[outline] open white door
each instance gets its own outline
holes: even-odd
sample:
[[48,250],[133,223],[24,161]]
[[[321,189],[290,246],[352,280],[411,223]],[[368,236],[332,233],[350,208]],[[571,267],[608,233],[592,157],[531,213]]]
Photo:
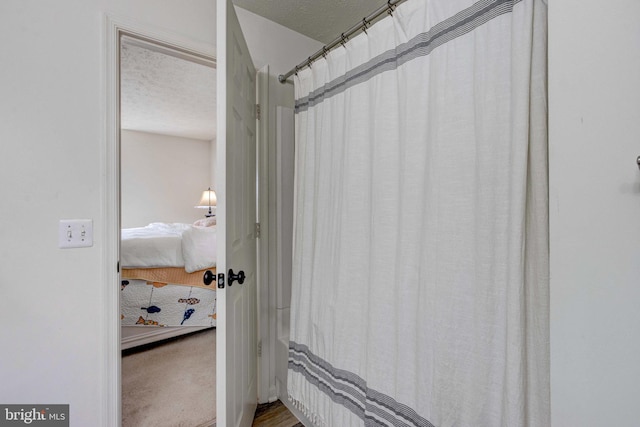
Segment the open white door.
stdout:
[[[218,0],[217,5],[217,85],[218,95],[217,118],[217,194],[218,238],[217,357],[217,425],[227,427],[251,426],[257,402],[257,356],[256,221],[256,72],[233,7],[229,0]],[[224,274],[224,288],[221,288],[220,274]]]

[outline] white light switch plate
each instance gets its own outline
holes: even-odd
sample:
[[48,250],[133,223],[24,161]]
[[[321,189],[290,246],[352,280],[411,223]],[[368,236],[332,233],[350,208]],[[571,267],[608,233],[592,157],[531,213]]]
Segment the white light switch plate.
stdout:
[[60,220],[59,227],[59,248],[74,248],[89,247],[93,246],[93,221],[90,219],[79,219],[75,220]]

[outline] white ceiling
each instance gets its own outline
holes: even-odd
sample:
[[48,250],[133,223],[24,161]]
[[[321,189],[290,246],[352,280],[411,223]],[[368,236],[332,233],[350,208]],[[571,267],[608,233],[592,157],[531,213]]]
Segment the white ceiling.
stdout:
[[[152,49],[148,49],[138,43],[124,40],[121,52],[121,128],[205,140],[214,139],[216,130],[216,100],[215,69]],[[387,0],[232,0],[236,5],[323,43],[328,43],[380,7]]]
[[231,0],[236,5],[323,43],[327,44],[351,27],[359,22],[388,1],[384,0]]

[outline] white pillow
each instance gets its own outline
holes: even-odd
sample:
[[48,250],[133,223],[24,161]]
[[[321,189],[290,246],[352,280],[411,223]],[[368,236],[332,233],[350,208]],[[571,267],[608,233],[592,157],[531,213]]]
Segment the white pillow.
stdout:
[[216,227],[191,227],[182,233],[182,251],[185,264],[185,268],[186,272],[190,273],[212,267],[216,267],[217,250]]
[[194,222],[193,225],[195,226],[206,227],[215,226],[217,222],[216,217],[207,217],[209,218],[200,219]]

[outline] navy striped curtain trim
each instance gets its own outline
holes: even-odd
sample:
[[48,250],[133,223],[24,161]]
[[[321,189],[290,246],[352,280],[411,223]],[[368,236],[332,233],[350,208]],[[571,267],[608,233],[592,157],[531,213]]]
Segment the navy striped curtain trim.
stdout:
[[513,6],[523,0],[481,0],[464,10],[432,27],[429,31],[419,34],[409,41],[385,52],[328,83],[304,97],[295,101],[295,113],[300,113],[347,89],[364,82],[381,73],[396,69],[401,65],[416,58],[429,55],[436,48],[446,43],[472,31],[493,19],[504,14],[513,12]]
[[316,387],[334,402],[343,406],[363,420],[366,426],[381,426],[434,427],[432,423],[419,415],[411,408],[394,400],[389,396],[367,387],[366,381],[351,372],[335,368],[329,363],[311,352],[307,346],[291,341],[289,349],[289,369],[302,375],[308,382]]

